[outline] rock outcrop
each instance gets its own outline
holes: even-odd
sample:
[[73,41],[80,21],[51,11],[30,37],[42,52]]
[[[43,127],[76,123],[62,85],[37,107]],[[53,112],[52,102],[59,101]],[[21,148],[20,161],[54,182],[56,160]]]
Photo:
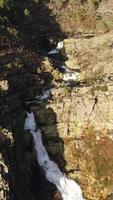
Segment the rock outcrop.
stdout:
[[75,39],[65,40],[64,44],[65,52],[68,58],[68,60],[66,63],[68,67],[73,68],[79,68],[81,71],[80,80],[85,79],[91,79],[93,80],[97,78],[98,79],[104,76],[112,76],[113,70],[112,66],[113,48],[113,33],[112,31],[108,33],[100,36],[99,36],[88,39],[85,38],[81,39]]
[[112,33],[108,34],[90,39],[65,40],[65,53],[68,58],[67,65],[72,68],[77,68],[81,70],[81,73],[79,77],[79,82],[83,82],[83,84],[73,88],[70,88],[66,86],[52,89],[52,99],[47,102],[42,103],[39,107],[33,106],[31,107],[34,112],[37,120],[40,125],[44,135],[46,147],[52,158],[60,165],[61,169],[67,172],[68,176],[79,182],[83,188],[86,199],[92,199],[96,200],[105,199],[113,192],[113,160],[112,156],[113,152],[113,90],[112,73],[113,75],[112,61],[113,55],[112,46],[113,38]]

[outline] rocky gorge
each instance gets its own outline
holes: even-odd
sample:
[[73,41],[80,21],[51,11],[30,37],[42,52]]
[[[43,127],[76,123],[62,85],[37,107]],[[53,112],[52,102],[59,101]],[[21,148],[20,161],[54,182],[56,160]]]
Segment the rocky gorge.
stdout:
[[[1,55],[0,93],[1,92],[0,104],[1,124],[0,144],[1,152],[1,174],[0,185],[1,199],[5,200],[12,199],[22,200],[24,199],[33,200],[37,199],[44,200],[62,199],[56,190],[55,186],[47,181],[43,172],[37,162],[32,142],[32,137],[29,132],[23,130],[25,115],[26,102],[34,99],[36,95],[40,95],[43,90],[51,87],[51,94],[48,100],[45,100],[40,104],[35,103],[31,104],[31,108],[34,113],[37,122],[42,130],[44,145],[51,159],[56,162],[61,170],[70,178],[74,180],[81,186],[84,197],[88,200],[113,200],[113,60],[113,37],[112,24],[96,32],[88,29],[85,33],[86,28],[81,24],[82,28],[82,32],[75,37],[75,33],[71,28],[71,24],[67,27],[70,31],[69,36],[65,38],[63,34],[63,27],[66,23],[62,15],[63,10],[69,14],[69,9],[71,10],[74,3],[72,2],[61,8],[61,13],[56,13],[57,18],[61,17],[61,28],[55,34],[55,30],[48,30],[48,21],[49,16],[46,9],[46,15],[47,19],[41,16],[45,23],[39,27],[33,26],[36,21],[36,11],[34,7],[33,13],[25,19],[23,27],[17,29],[22,32],[22,28],[26,25],[27,28],[31,20],[34,33],[27,31],[23,33],[22,38],[24,42],[24,47],[13,53],[9,54]],[[63,80],[63,76],[56,67],[59,65],[59,60],[49,58],[46,53],[51,46],[53,41],[56,42],[59,38],[64,40],[64,47],[60,51],[60,56],[69,69],[75,69],[80,71],[77,77],[77,81],[70,84],[72,85],[66,85]],[[100,12],[103,20],[109,22],[112,17],[112,2],[107,3],[104,1],[98,2],[98,8],[93,12]],[[28,48],[30,44],[29,37],[34,34],[35,39],[31,38],[31,42],[33,49]],[[49,5],[55,13],[56,3],[54,3]],[[51,44],[48,46],[46,39],[42,42],[46,34]],[[79,26],[76,25],[76,30],[77,33]],[[39,36],[35,32],[39,29]],[[81,18],[77,19],[77,23],[79,23]],[[110,10],[108,18],[108,6]],[[79,1],[77,5],[81,6]],[[36,44],[32,43],[37,40]],[[43,33],[43,38],[40,34]],[[55,24],[55,20],[52,22]]]

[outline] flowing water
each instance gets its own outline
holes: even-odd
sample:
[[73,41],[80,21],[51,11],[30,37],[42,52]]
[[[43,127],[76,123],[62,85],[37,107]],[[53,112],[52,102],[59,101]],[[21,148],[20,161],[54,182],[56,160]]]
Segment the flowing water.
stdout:
[[42,139],[42,134],[40,129],[38,129],[33,112],[29,113],[28,111],[26,114],[27,115],[25,121],[24,128],[25,130],[29,130],[33,137],[35,151],[36,151],[37,160],[39,164],[43,169],[45,173],[47,180],[54,184],[55,184],[63,199],[64,200],[83,200],[82,192],[80,187],[77,183],[72,180],[67,178],[65,174],[61,172],[59,168],[56,163],[51,160],[50,159],[48,154],[43,144]]
[[[33,137],[34,144],[34,148],[36,152],[37,161],[42,168],[48,181],[54,184],[61,195],[63,200],[83,200],[82,192],[80,187],[76,182],[72,180],[67,178],[65,174],[60,170],[58,166],[54,161],[50,160],[49,156],[43,144],[42,139],[42,135],[41,131],[38,127],[35,120],[34,113],[32,112],[26,112],[26,117],[24,127],[25,130],[29,130]],[[27,104],[31,104],[36,102],[40,104],[43,101],[49,97],[51,90],[46,90],[42,92],[42,95],[38,96],[32,101],[26,102]],[[59,49],[63,47],[63,42],[58,43],[56,50],[57,49]],[[71,74],[72,75],[71,79],[76,80],[76,77],[74,73]],[[68,78],[66,75],[66,81],[70,80],[70,75],[70,73]],[[62,68],[65,70],[66,70],[66,66]],[[53,52],[51,53],[55,53],[57,52]]]

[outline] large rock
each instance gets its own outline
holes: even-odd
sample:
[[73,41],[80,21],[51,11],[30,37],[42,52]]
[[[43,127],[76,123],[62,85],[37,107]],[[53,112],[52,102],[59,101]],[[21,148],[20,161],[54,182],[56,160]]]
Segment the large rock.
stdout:
[[[80,181],[83,187],[86,198],[91,199],[106,199],[108,194],[112,192],[113,186],[113,178],[112,174],[113,164],[112,154],[113,136],[113,93],[112,95],[113,86],[108,84],[109,85],[102,85],[85,87],[81,88],[77,92],[76,88],[69,92],[67,88],[57,89],[53,89],[52,93],[54,101],[47,102],[37,108],[33,109],[35,113],[36,118],[41,125],[42,130],[46,139],[46,143],[48,151],[61,166],[66,170],[70,177]],[[106,167],[106,162],[108,163]]]
[[64,50],[61,54],[64,56],[64,52],[68,59],[66,62],[67,66],[71,68],[76,68],[81,70],[81,73],[79,77],[80,80],[86,80],[91,82],[97,79],[102,78],[103,78],[104,75],[108,77],[111,77],[113,72],[113,33],[112,31],[106,34],[88,39],[85,38],[81,39],[68,39],[64,40]]
[[65,55],[70,59],[67,61],[68,67],[81,69],[81,73],[79,77],[80,82],[86,81],[84,82],[86,83],[75,88],[71,89],[66,86],[52,89],[52,100],[46,101],[37,107],[32,107],[37,121],[41,127],[44,137],[44,143],[52,159],[56,161],[62,170],[66,171],[67,175],[79,182],[83,189],[86,199],[99,200],[101,199],[108,200],[113,191],[113,119],[113,85],[112,81],[113,67],[112,69],[113,61],[113,52],[112,48],[113,38],[112,32],[108,34],[89,39],[72,39],[64,41]]
[[5,92],[3,91],[7,91],[9,89],[9,85],[7,80],[3,80],[1,81],[0,82],[0,91]]

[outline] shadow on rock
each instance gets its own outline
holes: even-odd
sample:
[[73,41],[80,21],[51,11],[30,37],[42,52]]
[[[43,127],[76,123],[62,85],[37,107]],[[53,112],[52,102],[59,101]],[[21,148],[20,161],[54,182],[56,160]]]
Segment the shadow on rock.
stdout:
[[[2,44],[1,49],[5,46],[4,53],[0,54],[1,61],[0,62],[0,96],[1,94],[0,103],[1,108],[0,113],[1,119],[0,123],[1,135],[1,141],[0,145],[1,151],[2,184],[2,198],[5,200],[15,200],[51,199],[55,199],[56,188],[49,183],[45,178],[44,174],[38,165],[34,153],[32,142],[32,138],[30,134],[24,132],[25,109],[23,106],[27,100],[32,99],[37,95],[39,95],[44,87],[51,87],[53,78],[50,72],[44,72],[41,68],[45,54],[53,43],[64,37],[64,35],[61,31],[59,25],[56,21],[47,5],[47,1],[38,1],[38,3],[31,1],[16,1],[10,5],[10,3],[8,8],[7,6],[0,8],[2,19],[7,19],[7,23],[2,26],[1,36],[7,37],[8,44]],[[56,137],[58,142],[60,140],[63,147],[63,142],[59,138],[57,127],[55,124]],[[45,145],[48,142],[45,135],[44,136]],[[21,48],[16,47],[17,41]],[[55,116],[57,115],[51,110],[51,113]],[[45,104],[44,109],[48,112]],[[63,160],[63,148],[62,149],[62,158]],[[57,161],[57,154],[54,156]],[[12,48],[12,42],[15,48]]]

